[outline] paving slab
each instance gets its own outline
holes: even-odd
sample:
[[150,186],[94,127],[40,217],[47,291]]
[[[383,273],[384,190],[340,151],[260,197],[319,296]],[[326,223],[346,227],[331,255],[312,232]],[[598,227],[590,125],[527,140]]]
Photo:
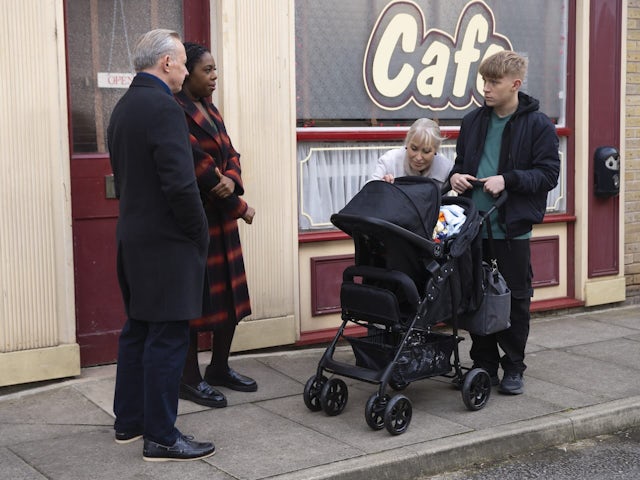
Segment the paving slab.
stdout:
[[111,417],[111,423],[113,423],[114,415],[113,410],[113,406],[115,383],[115,377],[111,376],[112,377],[96,378],[94,381],[75,384],[73,388],[79,392],[97,406],[105,413]]
[[[427,382],[417,382],[406,389],[406,395],[411,398],[415,409],[423,410],[444,419],[461,425],[470,430],[478,430],[498,425],[502,425],[533,417],[541,416],[559,411],[561,408],[545,400],[528,395],[528,384],[524,394],[517,397],[499,394],[496,387],[493,388],[486,406],[478,411],[471,411],[466,408],[463,402],[461,392],[453,389],[449,384],[444,382],[427,381]],[[428,382],[432,385],[424,385]]]
[[16,480],[46,480],[46,477],[45,477],[15,454],[6,448],[0,448],[0,478]]
[[528,341],[546,348],[559,348],[584,344],[636,334],[637,330],[632,329],[589,319],[587,316],[567,316],[560,319],[555,318],[544,321],[537,322],[530,332]]
[[212,458],[204,460],[235,478],[249,480],[259,479],[364,454],[361,450],[355,449],[347,444],[318,432],[300,423],[291,420],[252,403],[241,405],[181,416],[178,420],[178,428],[185,433],[196,432],[199,439],[213,440],[219,452]]
[[[46,424],[6,424],[2,423],[0,426],[0,446],[12,446],[17,444],[41,440],[52,439],[86,433],[104,429],[105,425],[96,426]],[[0,470],[0,480],[2,477],[1,468]],[[113,430],[111,434],[113,437]]]
[[[300,383],[302,387],[301,394],[304,386],[310,377],[315,376],[321,357],[325,353],[325,349],[315,349],[310,352],[298,351],[289,355],[282,355],[258,358],[265,364]],[[355,358],[351,347],[347,345],[337,346],[333,356],[335,360],[354,365],[355,363]],[[343,377],[340,378],[348,385],[353,385],[360,382],[359,380]],[[332,374],[325,373],[329,378]]]
[[584,317],[591,319],[621,326],[637,330],[640,330],[640,314],[639,314],[636,306],[631,307],[608,309],[603,311],[583,314]]
[[[142,460],[142,440],[126,445],[118,445],[113,441],[113,430],[105,428],[99,431],[54,438],[55,441],[50,440],[22,443],[11,449],[33,468],[42,473],[45,478],[52,480],[87,480],[140,479],[168,480],[185,477],[185,464],[174,462],[146,462]],[[203,461],[188,463],[188,478],[205,478],[213,480],[232,480],[229,476]]]
[[109,425],[113,423],[113,419],[100,408],[79,392],[71,385],[55,390],[44,391],[33,395],[16,398],[2,402],[2,408],[0,408],[0,424],[28,424],[85,425]]
[[[301,350],[278,355],[259,357],[259,361],[298,382],[304,386],[309,377],[315,374],[317,369],[318,363],[326,349],[317,349]],[[350,347],[344,346],[337,348],[334,358],[344,361],[350,361],[353,357]]]
[[619,365],[614,367],[608,362],[569,353],[559,350],[550,350],[543,355],[528,358],[527,362],[528,368],[524,376],[530,375],[537,378],[543,378],[552,383],[573,389],[578,392],[587,392],[593,395],[600,397],[604,400],[611,400],[640,395],[640,382],[631,380],[638,378],[638,370]]
[[374,388],[368,391],[355,388],[351,388],[347,405],[342,413],[336,416],[329,416],[322,411],[312,412],[305,407],[301,396],[274,401],[265,402],[261,405],[268,409],[329,437],[349,445],[361,452],[372,453],[467,431],[470,429],[453,422],[414,408],[410,427],[404,434],[396,436],[391,435],[384,429],[377,431],[370,429],[365,420],[365,406],[370,394],[375,392]]
[[[301,384],[288,376],[283,374],[277,370],[254,358],[236,358],[229,362],[231,367],[242,374],[255,379],[258,384],[258,391],[249,393],[233,391],[224,387],[218,387],[226,396],[230,405],[237,405],[242,403],[259,401],[270,398],[295,394],[302,391]],[[204,372],[204,365],[201,370]]]
[[559,411],[584,407],[596,404],[606,400],[602,396],[594,395],[588,391],[578,390],[537,378],[528,370],[525,373],[525,391],[524,395],[542,400],[556,406]]
[[640,375],[640,337],[636,340],[625,338],[621,338],[597,342],[591,344],[572,347],[566,349],[567,352],[583,356],[589,358],[597,359],[609,363],[613,368],[617,365],[625,366],[637,370]]

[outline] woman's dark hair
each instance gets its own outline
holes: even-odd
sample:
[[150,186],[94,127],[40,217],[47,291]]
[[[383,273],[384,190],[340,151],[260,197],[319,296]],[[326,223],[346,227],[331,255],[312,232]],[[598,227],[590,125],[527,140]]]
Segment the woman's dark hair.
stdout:
[[191,42],[184,42],[187,59],[186,63],[186,67],[189,73],[193,73],[193,68],[203,55],[209,51],[205,46]]

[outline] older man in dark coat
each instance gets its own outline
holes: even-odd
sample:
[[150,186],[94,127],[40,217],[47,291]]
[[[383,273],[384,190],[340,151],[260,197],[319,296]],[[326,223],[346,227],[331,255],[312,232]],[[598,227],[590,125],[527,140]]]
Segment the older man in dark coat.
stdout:
[[211,442],[199,442],[181,434],[175,426],[177,413],[179,384],[188,344],[189,320],[201,316],[203,305],[208,301],[206,267],[208,228],[196,181],[187,126],[183,112],[171,95],[180,89],[187,73],[185,51],[177,33],[160,29],[145,33],[138,42],[133,56],[137,74],[128,90],[113,110],[108,129],[108,143],[120,207],[117,231],[118,258],[117,263],[118,276],[128,319],[120,335],[114,404],[116,443],[128,443],[144,436],[143,458],[148,461],[195,460],[212,455],[216,450]]

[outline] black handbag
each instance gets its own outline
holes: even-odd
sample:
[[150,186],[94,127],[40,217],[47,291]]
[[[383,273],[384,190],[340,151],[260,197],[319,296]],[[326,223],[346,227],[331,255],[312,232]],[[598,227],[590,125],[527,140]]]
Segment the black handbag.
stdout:
[[497,261],[493,246],[493,237],[490,222],[486,217],[486,222],[490,249],[491,263],[482,262],[482,300],[478,310],[462,316],[460,327],[474,334],[483,336],[493,334],[508,329],[511,324],[510,320],[511,304],[511,292],[504,278],[497,268]]

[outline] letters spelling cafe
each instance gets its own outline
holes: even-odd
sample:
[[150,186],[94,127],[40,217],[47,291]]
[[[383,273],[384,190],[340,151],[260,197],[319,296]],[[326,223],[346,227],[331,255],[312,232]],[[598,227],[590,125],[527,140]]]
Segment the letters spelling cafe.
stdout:
[[[625,159],[634,157],[637,146],[626,137],[635,121],[633,74],[638,67],[626,50],[633,47],[636,8],[626,0],[521,0],[515,3],[496,0],[349,0],[265,0],[258,3],[229,0],[104,0],[59,0],[45,3],[28,0],[2,14],[16,30],[4,40],[10,52],[28,44],[41,53],[42,65],[15,65],[21,76],[8,78],[10,92],[30,94],[7,106],[3,146],[13,174],[3,178],[14,217],[2,216],[3,326],[0,336],[0,386],[79,375],[80,367],[113,363],[124,314],[115,269],[115,230],[118,208],[106,144],[106,129],[111,111],[133,78],[132,50],[137,36],[153,28],[174,28],[186,40],[207,45],[216,60],[219,78],[212,99],[222,114],[235,149],[240,152],[246,201],[257,209],[253,224],[239,226],[253,314],[239,324],[231,351],[254,352],[273,347],[322,345],[332,338],[341,322],[340,291],[343,270],[354,262],[353,240],[331,223],[331,215],[342,209],[370,178],[379,156],[402,145],[408,128],[419,117],[437,120],[446,138],[438,152],[453,161],[462,118],[483,103],[483,82],[477,71],[483,59],[500,50],[514,50],[528,60],[529,69],[521,90],[537,99],[557,129],[562,167],[557,187],[548,194],[544,221],[534,227],[531,240],[534,295],[531,308],[534,313],[571,309],[581,310],[629,302],[636,288],[624,269],[635,269],[632,240],[625,232],[625,197],[636,194],[624,174]],[[23,127],[35,110],[48,126],[34,143]],[[49,78],[45,85],[24,89],[29,78]],[[37,30],[30,8],[38,3]],[[32,176],[33,165],[38,165],[42,175]],[[6,56],[10,66],[19,60]]]

